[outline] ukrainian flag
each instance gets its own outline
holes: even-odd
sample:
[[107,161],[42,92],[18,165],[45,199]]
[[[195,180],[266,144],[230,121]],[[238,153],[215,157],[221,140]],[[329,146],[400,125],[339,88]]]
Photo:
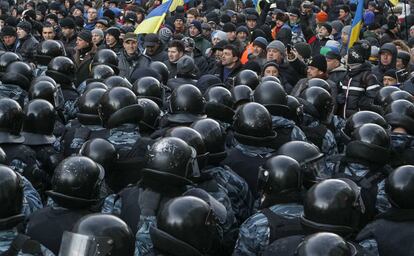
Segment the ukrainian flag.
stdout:
[[351,32],[349,38],[348,45],[348,49],[352,47],[355,42],[359,40],[359,36],[362,26],[364,6],[364,0],[358,0],[357,9],[355,13],[355,17],[353,19],[351,28]]
[[143,22],[139,24],[134,33],[137,34],[157,33],[161,25],[164,21],[165,17],[169,11],[172,4],[174,0],[170,0],[162,4],[150,12],[146,17]]
[[170,13],[171,12],[175,11],[178,6],[182,6],[187,3],[191,1],[189,0],[163,0],[162,2],[164,3],[168,1],[172,1],[172,3],[169,9]]
[[399,2],[399,0],[390,0],[389,2],[394,6],[396,6]]

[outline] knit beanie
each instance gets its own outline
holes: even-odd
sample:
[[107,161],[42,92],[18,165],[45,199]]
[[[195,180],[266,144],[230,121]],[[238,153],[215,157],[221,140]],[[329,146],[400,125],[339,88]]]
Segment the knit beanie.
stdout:
[[327,70],[327,65],[326,58],[324,56],[320,55],[317,55],[313,56],[308,65],[316,68],[322,71],[322,72],[326,72]]
[[32,27],[32,25],[27,21],[22,21],[18,23],[17,28],[21,28],[23,30],[27,33],[31,33]]
[[320,23],[323,23],[328,21],[328,14],[326,12],[322,11],[321,11],[317,13],[316,16],[316,21]]
[[275,49],[278,50],[284,57],[286,52],[286,48],[282,41],[277,40],[273,40],[275,41],[270,42],[267,47],[266,50],[273,49]]
[[320,24],[321,27],[325,27],[329,34],[332,32],[332,26],[328,23],[324,23]]
[[107,34],[111,35],[116,39],[118,40],[120,35],[120,29],[116,27],[111,27],[107,29],[106,32]]
[[266,49],[267,45],[268,45],[268,41],[263,37],[258,37],[253,41],[253,45],[256,45],[264,49]]
[[104,36],[104,34],[102,30],[100,29],[95,29],[90,33],[94,34],[98,34],[97,35],[103,38]]
[[79,32],[77,36],[83,40],[89,43],[93,42],[92,41],[92,33],[90,31],[86,30],[81,30],[83,31]]

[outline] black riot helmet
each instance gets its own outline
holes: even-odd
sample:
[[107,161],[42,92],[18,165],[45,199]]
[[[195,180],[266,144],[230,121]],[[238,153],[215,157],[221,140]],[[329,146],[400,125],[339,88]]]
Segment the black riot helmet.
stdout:
[[304,202],[304,210],[301,219],[301,223],[305,230],[311,233],[324,231],[327,232],[332,232],[342,236],[347,236],[358,231],[359,219],[361,212],[358,206],[360,196],[357,185],[350,180],[345,181],[338,179],[328,179],[320,182],[311,187],[306,194]]
[[192,122],[202,118],[205,118],[204,111],[205,100],[201,92],[198,88],[193,85],[189,84],[185,84],[180,86],[174,90],[170,97],[169,104],[169,110],[168,121],[175,123],[192,123]]
[[37,48],[36,49],[36,53],[34,54],[34,58],[37,63],[41,65],[47,66],[49,63],[54,57],[63,56],[65,55],[65,51],[62,44],[57,41],[53,40],[45,40],[38,44]]
[[307,189],[320,179],[327,178],[322,175],[323,166],[323,158],[324,154],[320,152],[319,148],[313,144],[307,142],[301,141],[291,141],[284,144],[278,149],[277,154],[282,155],[288,156],[296,160],[300,165],[303,172],[303,184]]
[[280,79],[274,76],[265,76],[267,77],[262,77],[261,80],[262,83],[267,81],[271,81],[275,82],[279,84],[281,84],[281,83]]
[[41,99],[35,99],[26,104],[24,108],[24,115],[22,133],[25,139],[24,145],[49,145],[54,143],[56,139],[53,133],[55,123],[57,115],[55,110],[52,104],[45,100]]
[[130,256],[134,255],[135,245],[135,237],[131,230],[125,222],[117,217],[109,214],[93,213],[85,216],[78,220],[71,232],[66,230],[63,234],[59,254],[63,256],[70,256],[75,255],[90,256],[101,255],[99,256],[120,255]]
[[354,245],[345,241],[344,239],[336,234],[327,232],[320,232],[308,236],[298,245],[295,256],[353,256],[357,255],[357,250]]
[[22,60],[20,56],[13,52],[9,52],[9,51],[0,55],[0,74],[3,75],[6,71],[7,66],[13,62],[17,61],[21,61]]
[[115,148],[108,140],[100,138],[96,138],[89,140],[84,143],[79,151],[79,154],[90,158],[105,168],[106,172],[110,166],[117,160],[118,156],[117,152]]
[[46,81],[51,83],[56,86],[57,86],[57,84],[55,80],[49,76],[45,75],[41,75],[43,76],[34,77],[36,78],[32,79],[32,85],[38,82],[42,81]]
[[323,123],[329,122],[331,116],[333,111],[334,105],[332,97],[330,93],[326,90],[320,87],[310,87],[305,90],[301,95],[299,100],[304,106],[304,112],[310,115]]
[[401,127],[405,129],[410,135],[414,135],[414,104],[406,100],[396,100],[391,103],[387,108],[385,118],[388,123],[394,128]]
[[[170,129],[166,131],[165,136],[166,137],[173,137],[181,139],[187,143],[190,146],[196,150],[197,156],[197,164],[199,169],[203,169],[205,165],[207,160],[208,153],[206,153],[206,150],[204,142],[202,137],[200,133],[199,133],[195,130],[189,127],[183,126],[178,126]],[[195,178],[198,178],[199,174],[195,174],[192,176],[196,175],[197,177]]]
[[78,110],[77,117],[80,123],[86,125],[96,125],[101,124],[101,120],[99,116],[99,107],[102,96],[106,93],[106,89],[95,88],[85,91],[79,98],[77,102]]
[[132,90],[136,95],[139,98],[147,98],[152,100],[156,102],[157,104],[162,105],[163,91],[160,83],[157,79],[153,77],[147,76],[148,77],[143,77],[135,81],[133,85]]
[[251,101],[251,96],[253,93],[253,91],[249,86],[245,85],[238,85],[231,89],[232,96],[234,100],[234,105],[233,109],[237,109],[238,107]]
[[152,132],[155,131],[161,114],[161,111],[158,105],[153,101],[149,99],[143,98],[138,98],[137,104],[143,109],[143,115],[142,119],[139,123],[140,131],[144,131],[142,132],[148,131]]
[[154,182],[160,184],[166,185],[170,184],[183,185],[191,184],[190,178],[200,173],[196,166],[197,151],[181,139],[172,137],[166,137],[168,138],[163,138],[157,141],[151,146],[146,155],[146,167],[142,171],[142,177],[144,182]]
[[402,99],[407,100],[414,103],[414,98],[410,93],[406,91],[400,90],[401,91],[397,91],[393,92],[390,94],[385,98],[383,107],[385,108],[389,105],[394,101]]
[[189,127],[183,126],[176,126],[166,131],[165,136],[166,137],[173,137],[181,139],[184,141],[190,146],[196,150],[197,154],[198,163],[202,165],[204,165],[204,161],[206,160],[207,153],[206,155],[206,150],[203,139],[200,133],[199,133],[195,130]]
[[150,68],[157,72],[160,76],[161,77],[161,81],[160,82],[165,85],[166,85],[169,77],[169,73],[170,73],[167,66],[162,62],[158,61],[154,61],[150,63]]
[[199,133],[202,137],[207,152],[209,152],[209,160],[212,158],[226,155],[224,146],[225,142],[225,134],[223,129],[218,122],[209,118],[199,120],[193,123],[191,127]]
[[100,65],[93,66],[90,75],[90,81],[97,81],[102,82],[106,79],[110,77],[115,76],[115,73],[113,69],[108,65],[102,64],[98,64]]
[[[10,224],[16,224],[5,228],[11,228],[17,225],[18,222],[23,220],[25,218],[21,213],[22,208],[23,204],[23,182],[22,177],[6,165],[0,165],[0,203],[2,206],[0,209],[0,224],[2,224],[2,229],[4,229],[4,225]],[[13,222],[11,217],[14,217],[14,223]]]
[[100,189],[104,176],[104,169],[90,158],[81,156],[73,156],[65,159],[55,168],[51,183],[53,188],[45,193],[49,196],[60,206],[71,209],[85,208],[89,207],[98,202]]
[[267,108],[272,115],[279,116],[284,116],[289,113],[289,109],[287,105],[287,94],[284,89],[280,84],[270,81],[266,81],[268,82],[263,82],[257,86],[253,93],[253,99],[254,101],[263,105]]
[[345,155],[350,158],[357,159],[364,162],[373,164],[381,166],[387,164],[390,154],[390,137],[385,129],[380,126],[376,124],[365,124],[355,130],[353,134],[353,140],[350,142],[348,144],[345,151]]
[[[258,183],[258,191],[260,191],[261,197],[260,204],[261,204],[260,208],[266,208],[278,203],[278,199],[287,194],[300,191],[302,182],[301,179],[301,169],[299,163],[294,159],[288,156],[278,155],[280,156],[275,156],[267,160],[264,165],[259,168]],[[299,201],[299,198],[295,199]]]
[[292,120],[293,121],[298,125],[302,123],[303,119],[304,112],[303,111],[303,104],[300,103],[298,99],[293,96],[289,95],[287,97],[287,105],[289,108],[289,115],[290,115],[288,119]]
[[405,165],[399,167],[392,172],[386,180],[385,186],[385,190],[387,194],[388,199],[393,206],[397,208],[404,209],[414,209],[414,166],[410,165]]
[[234,86],[241,85],[246,85],[252,89],[253,90],[259,85],[260,81],[258,76],[256,72],[253,71],[248,69],[244,69],[237,74],[234,80]]
[[208,88],[204,95],[206,100],[205,111],[208,117],[227,123],[231,123],[233,119],[234,113],[233,109],[234,101],[231,92],[227,89],[221,86],[214,86],[209,88]]
[[28,96],[29,100],[38,99],[42,99],[46,100],[52,104],[53,106],[57,106],[56,105],[55,101],[58,89],[57,89],[55,85],[48,81],[38,81],[40,82],[33,83],[30,87],[28,92]]
[[106,128],[112,128],[118,126],[122,124],[129,123],[138,124],[141,119],[143,115],[143,111],[141,107],[137,104],[136,96],[130,89],[123,87],[115,87],[105,92],[100,101],[99,109],[99,115],[103,123]]
[[29,89],[31,81],[33,77],[33,71],[32,67],[28,64],[22,61],[16,61],[11,63],[7,66],[6,70],[1,79],[2,82],[6,84],[12,84],[17,85],[26,91]]
[[370,111],[358,111],[352,115],[347,119],[344,128],[340,131],[342,132],[342,136],[345,140],[349,142],[353,137],[353,134],[355,130],[364,124],[373,123],[379,125],[385,129],[389,129],[389,125],[388,125],[386,120],[382,116],[377,113]]
[[72,60],[67,57],[60,56],[54,58],[49,62],[48,67],[45,74],[51,77],[59,84],[65,85],[73,82],[75,77],[76,70],[75,65]]
[[91,82],[89,82],[85,87],[84,93],[85,92],[92,89],[98,88],[106,90],[108,90],[108,88],[103,82],[93,81]]
[[109,88],[107,89],[111,89],[115,87],[124,87],[130,89],[132,89],[132,85],[126,78],[119,76],[110,76],[104,80],[104,84]]
[[24,137],[20,135],[20,133],[23,121],[23,111],[19,104],[14,100],[7,98],[1,98],[0,101],[0,143],[24,143]]
[[109,49],[101,49],[97,51],[97,52],[94,56],[93,60],[92,61],[92,67],[97,65],[104,64],[109,66],[114,70],[115,74],[119,75],[118,60],[119,62],[118,57],[114,51]]
[[157,228],[151,227],[150,234],[155,248],[162,253],[170,255],[217,255],[220,249],[220,245],[221,237],[218,231],[218,220],[211,206],[203,200],[194,196],[181,196],[173,199],[167,202],[160,210],[157,217]]
[[276,139],[276,133],[272,129],[272,121],[271,116],[267,109],[263,105],[256,103],[252,102],[244,105],[240,107],[236,112],[233,123],[234,133],[235,138],[240,142],[247,145],[270,146],[272,142]]
[[398,87],[394,86],[384,86],[386,87],[382,87],[378,92],[374,100],[374,104],[381,106],[385,106],[386,105],[385,102],[386,98],[392,93],[396,91],[400,91],[400,89]]
[[309,79],[307,83],[308,88],[315,87],[319,87],[324,89],[330,93],[331,93],[331,87],[327,81],[319,78],[311,78],[313,79]]

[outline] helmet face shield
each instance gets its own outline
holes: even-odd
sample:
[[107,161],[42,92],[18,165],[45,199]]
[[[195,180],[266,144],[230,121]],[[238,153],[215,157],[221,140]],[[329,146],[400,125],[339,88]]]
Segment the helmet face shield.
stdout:
[[58,110],[63,110],[64,108],[64,104],[65,102],[62,90],[60,84],[57,84],[56,86],[56,90],[53,96],[54,96],[54,100],[55,108]]
[[321,157],[308,161],[305,162],[300,165],[302,170],[303,170],[303,181],[306,187],[308,188],[314,184],[315,184],[323,180],[331,178],[331,176],[327,173],[326,172],[326,164],[323,155]]
[[65,231],[62,237],[62,239],[59,256],[73,256],[77,255],[88,256],[101,256],[110,255],[114,242],[110,237],[97,237],[84,235]]
[[197,154],[196,150],[192,147],[191,148],[192,152],[191,153],[191,157],[187,163],[186,168],[186,178],[196,178],[200,177],[200,171],[198,162],[197,158]]

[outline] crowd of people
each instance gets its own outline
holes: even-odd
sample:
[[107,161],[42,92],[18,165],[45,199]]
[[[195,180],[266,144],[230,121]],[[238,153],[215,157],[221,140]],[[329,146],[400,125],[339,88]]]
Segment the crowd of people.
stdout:
[[[357,255],[408,256],[414,255],[414,33],[414,6],[411,1],[396,4],[389,1],[365,1],[361,24],[355,24],[358,1],[338,0],[286,1],[189,0],[168,12],[156,33],[142,34],[140,25],[152,11],[162,4],[160,0],[71,0],[15,2],[11,0],[0,3],[0,255],[79,255],[83,256],[102,255],[128,256],[171,255],[181,256],[212,255],[352,256]],[[354,42],[355,29],[360,29],[358,39]]]

